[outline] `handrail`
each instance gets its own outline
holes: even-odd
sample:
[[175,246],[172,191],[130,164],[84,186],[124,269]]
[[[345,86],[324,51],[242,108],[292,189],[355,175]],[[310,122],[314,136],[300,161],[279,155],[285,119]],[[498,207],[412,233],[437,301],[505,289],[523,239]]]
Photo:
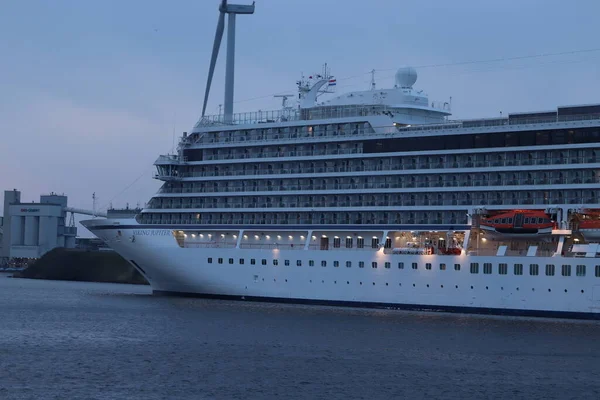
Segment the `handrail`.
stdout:
[[473,128],[488,127],[522,125],[559,123],[564,122],[586,121],[600,120],[600,114],[587,114],[583,115],[559,116],[556,117],[532,118],[507,117],[503,118],[463,120],[455,120],[442,123],[417,125],[409,127],[400,127],[396,129],[401,132],[409,132],[435,130]]

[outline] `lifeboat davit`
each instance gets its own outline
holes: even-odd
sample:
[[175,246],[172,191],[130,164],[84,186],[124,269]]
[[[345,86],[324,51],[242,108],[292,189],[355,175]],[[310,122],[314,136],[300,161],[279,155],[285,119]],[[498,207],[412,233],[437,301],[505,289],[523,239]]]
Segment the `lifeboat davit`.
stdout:
[[550,235],[555,224],[546,213],[542,211],[530,210],[512,210],[502,213],[500,213],[490,217],[482,219],[480,226],[481,229],[494,235],[506,237],[506,236],[521,237],[538,237],[544,235]]

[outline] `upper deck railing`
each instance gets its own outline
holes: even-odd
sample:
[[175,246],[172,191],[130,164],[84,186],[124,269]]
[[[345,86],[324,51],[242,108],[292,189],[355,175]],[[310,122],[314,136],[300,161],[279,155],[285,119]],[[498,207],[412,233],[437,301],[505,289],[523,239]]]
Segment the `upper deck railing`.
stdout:
[[600,114],[585,114],[581,115],[572,115],[551,117],[533,118],[507,118],[480,119],[474,120],[459,120],[433,124],[419,125],[414,125],[410,127],[401,127],[397,129],[400,132],[406,132],[427,131],[438,130],[457,129],[490,127],[537,124],[544,124],[565,122],[584,121],[600,120]]
[[[199,120],[195,127],[201,127],[226,125],[274,123],[293,121],[306,120],[335,119],[377,115],[392,115],[401,111],[407,108],[414,108],[414,106],[398,107],[392,107],[385,105],[346,105],[344,106],[322,106],[305,109],[287,109],[272,111],[262,111],[233,114],[232,123],[224,123],[224,115],[218,115],[206,116]],[[435,111],[440,111],[449,113],[449,106],[432,103],[430,108]]]

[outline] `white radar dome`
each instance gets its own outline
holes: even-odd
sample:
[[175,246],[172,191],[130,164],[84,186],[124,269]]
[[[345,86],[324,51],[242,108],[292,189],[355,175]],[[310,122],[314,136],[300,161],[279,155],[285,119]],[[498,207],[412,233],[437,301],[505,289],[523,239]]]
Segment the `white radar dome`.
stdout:
[[417,73],[415,69],[411,67],[402,67],[396,72],[395,77],[395,81],[397,86],[403,88],[410,88],[414,85],[417,80]]

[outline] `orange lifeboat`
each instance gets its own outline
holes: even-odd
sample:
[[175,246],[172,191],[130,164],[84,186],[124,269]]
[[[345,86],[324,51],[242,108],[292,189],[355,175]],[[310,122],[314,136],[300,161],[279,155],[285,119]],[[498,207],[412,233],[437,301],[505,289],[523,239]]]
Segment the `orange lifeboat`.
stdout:
[[520,237],[546,235],[551,234],[554,223],[546,213],[542,211],[530,210],[513,210],[501,213],[482,219],[479,227],[484,231],[503,236],[511,236]]

